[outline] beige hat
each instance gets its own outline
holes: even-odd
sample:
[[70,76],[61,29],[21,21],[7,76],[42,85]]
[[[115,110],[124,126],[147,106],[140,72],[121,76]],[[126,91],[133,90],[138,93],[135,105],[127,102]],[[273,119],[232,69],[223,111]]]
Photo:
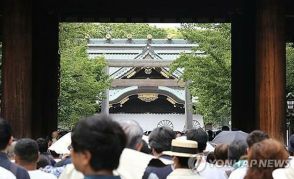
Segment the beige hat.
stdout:
[[173,139],[172,142],[171,147],[171,151],[164,151],[163,154],[172,156],[187,157],[196,157],[198,152],[197,150],[198,146],[197,142],[195,141],[189,140]]
[[273,178],[276,179],[293,179],[294,177],[294,159],[292,158],[290,158],[290,162],[289,165],[288,165],[284,168],[275,169],[272,173]]

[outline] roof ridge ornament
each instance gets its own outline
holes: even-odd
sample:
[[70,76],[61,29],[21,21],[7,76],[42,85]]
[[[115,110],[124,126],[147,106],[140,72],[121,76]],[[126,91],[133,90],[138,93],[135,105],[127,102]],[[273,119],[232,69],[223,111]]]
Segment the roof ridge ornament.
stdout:
[[151,34],[148,34],[147,37],[148,40],[152,40],[152,38],[153,38]]
[[111,35],[110,34],[106,34],[106,36],[105,36],[107,40],[110,40],[111,39]]
[[128,34],[127,37],[128,40],[132,40],[132,34]]

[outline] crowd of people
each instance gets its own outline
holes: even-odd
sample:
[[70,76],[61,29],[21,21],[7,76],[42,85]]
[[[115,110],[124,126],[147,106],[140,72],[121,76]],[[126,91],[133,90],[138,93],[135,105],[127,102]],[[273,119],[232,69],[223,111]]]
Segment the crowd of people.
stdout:
[[0,178],[7,179],[52,179],[56,178],[65,179],[143,179],[244,179],[287,179],[294,178],[294,160],[291,160],[294,152],[294,135],[290,137],[289,146],[287,147],[264,132],[259,130],[252,131],[245,140],[235,140],[229,144],[225,143],[216,145],[213,151],[207,151],[207,145],[209,141],[209,133],[201,128],[188,130],[181,136],[170,128],[166,127],[157,127],[148,134],[148,139],[144,140],[142,127],[136,122],[131,120],[115,121],[105,115],[93,115],[79,121],[71,133],[71,145],[67,146],[71,153],[61,155],[48,149],[50,145],[56,142],[63,134],[56,131],[52,132],[51,139],[39,138],[35,140],[27,138],[13,139],[13,132],[8,122],[0,118]]

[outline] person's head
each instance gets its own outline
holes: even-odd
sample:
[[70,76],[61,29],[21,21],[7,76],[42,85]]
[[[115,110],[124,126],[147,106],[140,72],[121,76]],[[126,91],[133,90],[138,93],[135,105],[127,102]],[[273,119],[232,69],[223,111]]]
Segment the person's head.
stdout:
[[215,159],[216,161],[214,154],[214,152],[209,152],[207,155],[206,160],[208,163],[215,164]]
[[124,120],[119,122],[120,125],[124,131],[126,135],[127,139],[127,146],[125,147],[130,148],[135,150],[139,150],[141,149],[143,144],[142,141],[143,134],[143,130],[139,124],[135,121],[131,120]]
[[227,126],[222,126],[221,131],[230,131],[230,128]]
[[228,157],[228,144],[220,144],[216,146],[214,150],[214,157],[215,155],[216,164],[222,165],[226,164]]
[[59,132],[57,131],[53,131],[51,135],[51,138],[56,139],[58,138]]
[[44,153],[48,151],[48,141],[46,139],[42,138],[38,138],[36,141],[38,145],[40,153]]
[[207,130],[208,137],[208,141],[212,141],[213,139],[213,131],[211,130]]
[[272,177],[272,173],[275,169],[284,167],[287,165],[288,153],[283,145],[279,142],[273,139],[264,139],[263,141],[253,144],[248,154],[248,167],[249,165],[245,179],[273,178]]
[[[39,155],[39,151],[37,142],[31,139],[27,138],[23,138],[23,139],[18,140],[16,144],[15,145],[15,162],[20,165],[24,167],[28,170],[32,170],[36,169],[36,167]],[[32,168],[27,168],[31,166],[35,166]]]
[[187,138],[187,140],[192,140],[197,142],[198,144],[198,148],[199,152],[203,152],[205,149],[207,145],[208,137],[207,133],[201,128],[197,128],[199,129],[192,129],[188,130],[186,134]]
[[246,141],[249,149],[250,148],[254,145],[254,144],[262,141],[266,139],[269,139],[269,135],[266,133],[260,130],[255,130],[253,131],[248,135]]
[[146,141],[144,140],[142,140],[142,145],[143,143],[141,150],[140,148],[140,152],[146,153],[147,154],[151,154],[152,153],[151,150],[148,145]]
[[116,169],[119,163],[119,159],[122,152],[126,145],[126,136],[123,130],[120,125],[109,117],[104,115],[94,115],[81,120],[77,124],[72,132],[72,149],[71,151],[72,161],[76,169],[86,175],[87,175],[101,171],[107,171],[112,175],[112,170]]
[[194,162],[193,158],[195,158],[197,153],[198,153],[197,144],[197,142],[196,141],[188,140],[177,139],[173,139],[171,144],[171,148],[170,151],[164,151],[163,154],[168,155],[173,157],[174,167],[175,169],[180,168],[190,168],[194,167]]
[[242,140],[236,140],[234,141],[229,145],[228,150],[228,156],[229,162],[230,160],[232,164],[239,161],[240,157],[244,155],[246,155],[247,144],[246,141]]
[[39,157],[39,159],[37,163],[37,169],[41,168],[45,168],[46,166],[51,165],[51,163],[49,157],[43,154],[40,154]]
[[11,127],[7,121],[1,118],[0,119],[0,151],[6,150],[9,145],[11,144],[13,139],[12,135],[12,131]]
[[150,133],[149,138],[149,145],[151,148],[153,155],[159,155],[163,152],[161,151],[166,151],[170,150],[171,146],[171,142],[176,136],[175,132],[170,128],[166,127],[160,127],[156,128]]

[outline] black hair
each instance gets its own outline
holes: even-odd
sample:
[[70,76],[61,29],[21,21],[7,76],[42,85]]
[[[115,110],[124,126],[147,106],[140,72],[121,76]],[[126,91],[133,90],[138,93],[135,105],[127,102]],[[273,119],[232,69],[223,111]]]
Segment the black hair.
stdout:
[[211,164],[215,164],[216,160],[215,157],[214,152],[210,152],[207,154],[206,161]]
[[72,133],[71,140],[72,138],[72,145],[74,152],[85,152],[87,151],[91,153],[90,165],[95,172],[102,169],[108,169],[112,170],[117,168],[119,163],[119,159],[121,154],[123,150],[126,145],[126,137],[124,132],[120,125],[109,117],[104,115],[94,115],[81,120],[77,124]]
[[41,168],[45,168],[46,166],[51,165],[51,163],[49,157],[43,154],[41,154],[37,163],[37,169]]
[[42,138],[38,138],[36,141],[38,145],[40,153],[44,153],[48,151],[48,141],[46,139]]
[[12,136],[12,131],[11,127],[7,121],[1,118],[0,119],[0,150],[4,150],[7,147]]
[[53,157],[54,158],[60,158],[60,154],[59,154],[52,150],[49,150],[49,152]]
[[228,159],[233,163],[238,162],[241,156],[246,155],[247,144],[246,141],[242,140],[237,140],[233,141],[229,146],[228,151]]
[[141,152],[148,154],[151,154],[151,150],[148,145],[146,141],[144,140],[142,140],[142,143],[143,145],[140,151]]
[[18,140],[15,146],[14,153],[15,151],[15,155],[17,155],[20,159],[22,161],[27,163],[31,163],[36,162],[38,161],[39,151],[37,142],[32,139],[27,138],[23,138],[23,139]]
[[251,132],[247,137],[246,141],[249,148],[251,148],[254,144],[262,141],[266,139],[269,139],[269,135],[266,133],[260,130],[255,130]]
[[229,131],[231,129],[227,126],[222,126],[221,131]]
[[192,140],[197,142],[198,144],[198,148],[199,152],[203,152],[205,149],[207,145],[208,137],[207,133],[201,128],[197,128],[199,129],[192,129],[188,130],[186,134],[187,138],[187,140]]
[[178,159],[179,165],[180,163],[181,168],[189,168],[189,159],[191,158],[187,157],[180,157],[176,156]]
[[58,132],[58,136],[57,139],[59,139],[68,133],[70,131],[64,130],[62,130]]
[[207,130],[208,137],[208,141],[212,141],[214,137],[213,138],[214,134],[212,130]]
[[171,148],[171,143],[172,139],[175,139],[176,135],[176,134],[171,128],[167,127],[157,127],[150,133],[149,138],[149,146],[153,149],[158,153],[160,153],[163,151],[169,151]]

